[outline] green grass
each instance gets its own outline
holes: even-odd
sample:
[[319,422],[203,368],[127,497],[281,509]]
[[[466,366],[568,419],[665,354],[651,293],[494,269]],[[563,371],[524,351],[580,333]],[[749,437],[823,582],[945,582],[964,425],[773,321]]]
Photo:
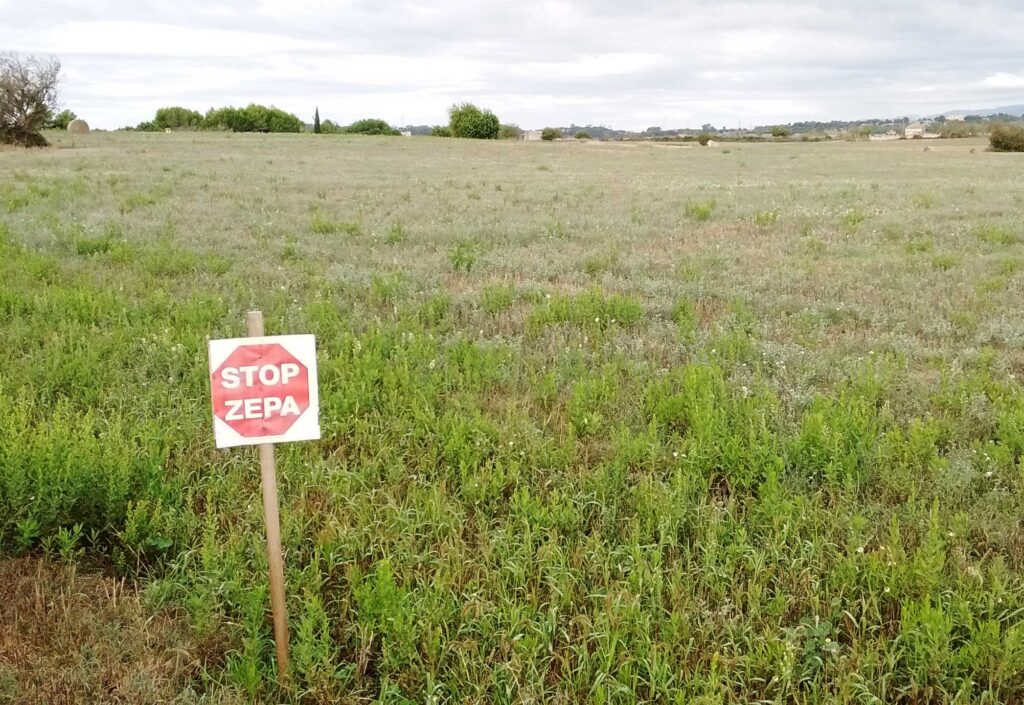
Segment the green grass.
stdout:
[[[1,152],[0,196],[25,199],[0,220],[0,553],[41,555],[139,580],[146,609],[171,608],[195,647],[188,702],[997,703],[1024,699],[1024,402],[1017,209],[1006,183],[1020,183],[1019,165],[958,143],[924,155],[910,143],[743,144],[744,167],[712,150],[572,143],[536,145],[338,137],[95,133],[83,148]],[[269,332],[317,335],[323,439],[277,447],[293,668],[290,684],[275,684],[258,468],[252,449],[215,450],[210,425],[206,340],[244,335],[244,312],[262,308]],[[928,204],[913,208],[894,197],[911,177]],[[321,212],[343,213],[371,237],[355,237]],[[126,183],[155,202],[123,210]],[[92,172],[124,174],[125,180],[78,179]]]

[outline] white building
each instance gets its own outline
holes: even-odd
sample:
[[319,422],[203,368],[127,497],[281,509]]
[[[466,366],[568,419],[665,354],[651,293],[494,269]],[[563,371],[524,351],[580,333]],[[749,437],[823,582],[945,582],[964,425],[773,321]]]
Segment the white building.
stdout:
[[925,125],[920,122],[914,122],[907,125],[904,131],[904,136],[909,139],[917,137],[923,137],[926,130]]
[[542,130],[533,130],[523,131],[521,139],[525,141],[542,141]]

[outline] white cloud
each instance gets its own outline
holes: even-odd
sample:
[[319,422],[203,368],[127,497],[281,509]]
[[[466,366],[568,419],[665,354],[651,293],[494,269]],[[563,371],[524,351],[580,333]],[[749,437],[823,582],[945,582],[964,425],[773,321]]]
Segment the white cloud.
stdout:
[[999,72],[989,76],[981,82],[984,87],[998,88],[1024,88],[1024,73],[1018,74],[1014,74],[1003,72]]
[[0,48],[59,55],[65,66],[64,103],[100,127],[114,127],[147,119],[159,105],[180,104],[199,109],[221,104],[272,103],[307,118],[317,104],[322,116],[344,121],[375,115],[394,122],[440,123],[452,101],[474,100],[496,111],[501,119],[527,126],[593,122],[640,129],[653,124],[764,124],[794,120],[899,116],[1024,102],[1024,56],[1019,50],[1019,28],[1024,25],[1024,6],[1017,0],[936,0],[920,7],[883,0],[833,0],[827,4],[805,0],[728,0],[712,5],[694,0],[544,0],[534,3],[506,0],[472,3],[462,0],[239,0],[144,3],[114,0],[24,2],[0,0]]

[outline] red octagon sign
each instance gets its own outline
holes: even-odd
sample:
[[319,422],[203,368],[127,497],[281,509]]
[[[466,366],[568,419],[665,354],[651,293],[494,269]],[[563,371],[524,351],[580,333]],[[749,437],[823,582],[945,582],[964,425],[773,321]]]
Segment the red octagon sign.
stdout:
[[239,345],[211,375],[211,389],[214,415],[242,437],[280,436],[286,433],[309,407],[310,393],[310,375],[306,366],[279,344],[267,344]]

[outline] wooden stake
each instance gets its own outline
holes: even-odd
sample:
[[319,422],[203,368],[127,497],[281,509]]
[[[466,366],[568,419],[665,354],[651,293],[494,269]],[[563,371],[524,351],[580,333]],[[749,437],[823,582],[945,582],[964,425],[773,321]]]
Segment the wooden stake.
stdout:
[[[289,640],[287,610],[285,598],[284,567],[281,542],[274,445],[270,443],[258,444],[261,470],[263,502],[267,536],[267,548],[274,633],[279,681],[284,682],[287,677],[289,662]],[[246,317],[246,321],[249,337],[264,336],[264,324],[262,311],[249,311]]]

